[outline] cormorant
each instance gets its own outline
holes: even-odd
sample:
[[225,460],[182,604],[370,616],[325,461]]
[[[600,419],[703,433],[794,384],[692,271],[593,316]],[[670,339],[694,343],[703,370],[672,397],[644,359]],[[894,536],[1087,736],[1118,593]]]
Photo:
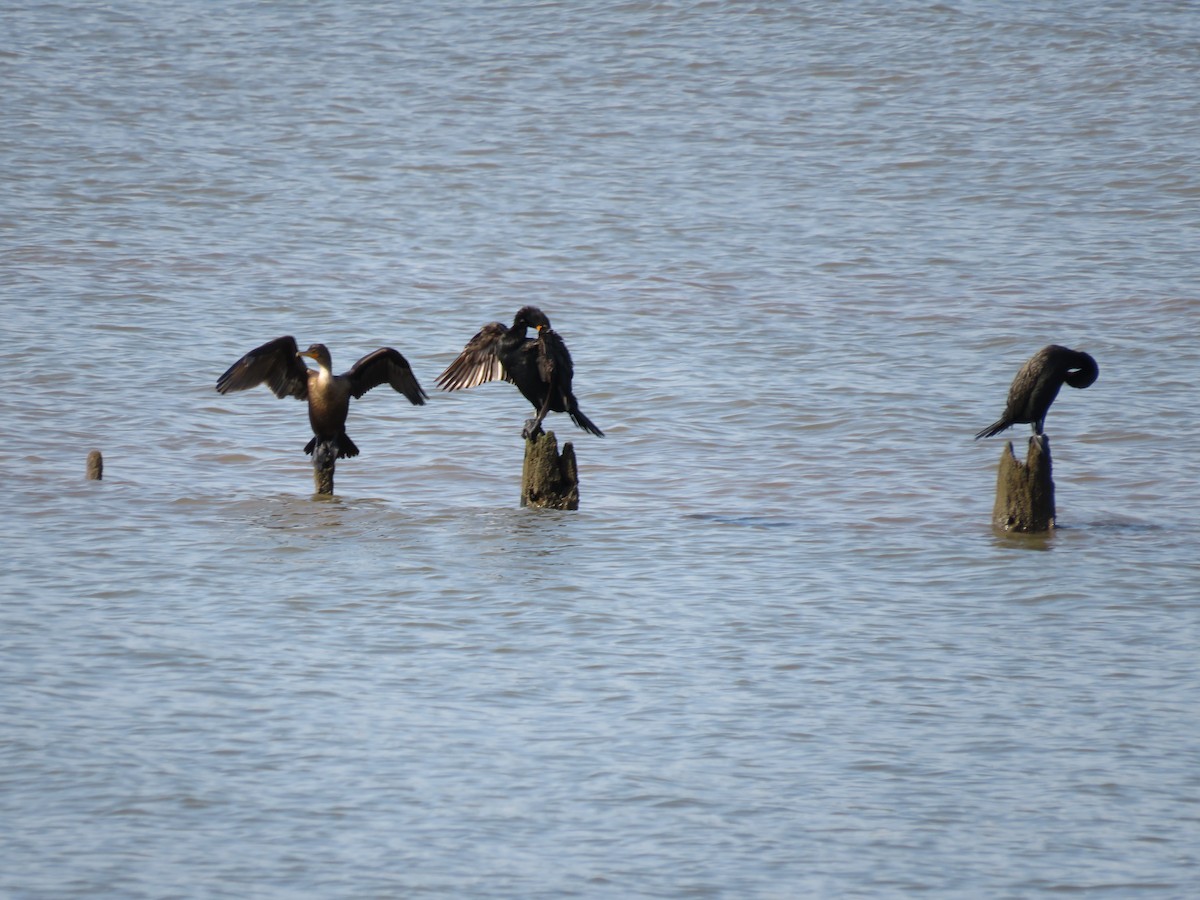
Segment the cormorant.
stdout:
[[[376,386],[389,384],[415,405],[423,405],[427,396],[418,383],[407,361],[399,352],[391,348],[380,348],[360,359],[343,375],[333,375],[331,368],[331,357],[326,346],[317,342],[301,353],[293,336],[277,338],[247,353],[218,379],[215,389],[221,393],[249,389],[265,382],[279,399],[290,396],[307,401],[309,417],[314,436],[303,449],[311,455],[319,442],[335,442],[338,458],[358,456],[359,450],[344,430],[351,397],[358,398]],[[319,368],[315,370],[307,368],[301,357],[314,358]]]
[[1098,377],[1098,366],[1093,357],[1086,353],[1057,345],[1049,345],[1040,350],[1021,367],[1010,387],[1004,412],[1000,419],[977,434],[976,439],[993,436],[1015,424],[1030,423],[1035,436],[1044,434],[1044,420],[1063,383],[1081,389],[1089,387]]
[[[573,364],[564,341],[551,327],[549,320],[541,310],[532,306],[524,306],[517,313],[510,328],[497,321],[485,325],[466,345],[458,356],[437,379],[438,387],[448,391],[473,387],[488,381],[503,379],[514,384],[538,412],[536,417],[527,421],[521,435],[529,440],[541,433],[542,422],[549,411],[566,412],[578,427],[600,437],[604,433],[580,411],[572,390]],[[537,330],[537,338],[526,337],[529,326]]]

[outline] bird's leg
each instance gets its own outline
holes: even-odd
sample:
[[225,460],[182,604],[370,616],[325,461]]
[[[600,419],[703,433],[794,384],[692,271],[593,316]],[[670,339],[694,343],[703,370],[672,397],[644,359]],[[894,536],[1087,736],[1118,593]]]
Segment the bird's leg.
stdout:
[[535,438],[542,433],[542,423],[549,410],[551,397],[549,390],[545,400],[534,419],[527,420],[523,432],[523,436],[528,440]]
[[545,402],[535,418],[526,420],[522,435],[528,440],[532,440],[542,433],[542,423],[549,409],[549,397]]

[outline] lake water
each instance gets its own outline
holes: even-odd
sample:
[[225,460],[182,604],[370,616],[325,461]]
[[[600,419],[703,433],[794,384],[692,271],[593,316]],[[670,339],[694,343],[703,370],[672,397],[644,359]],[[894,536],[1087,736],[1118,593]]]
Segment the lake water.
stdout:
[[[1200,20],[1194,3],[747,3],[18,2],[3,3],[0,117],[4,529],[0,581],[0,895],[17,898],[120,897],[1195,897],[1200,891],[1200,339]],[[518,508],[525,400],[503,383],[445,395],[433,381],[477,328],[538,304],[572,348],[580,406],[607,434],[598,440],[553,414],[547,423],[579,456],[582,507],[572,514]],[[433,396],[419,409],[383,387],[354,403],[348,429],[363,454],[338,466],[335,499],[313,499],[304,406],[262,390],[218,396],[214,380],[245,351],[282,333],[329,344],[338,371],[379,345],[399,348]],[[989,527],[1001,439],[972,440],[1000,411],[1016,368],[1048,342],[1090,351],[1100,379],[1085,392],[1065,388],[1049,415],[1061,529],[1047,538],[1006,538]],[[85,455],[104,452],[105,480],[84,480]],[[1023,456],[1028,428],[1009,431]]]

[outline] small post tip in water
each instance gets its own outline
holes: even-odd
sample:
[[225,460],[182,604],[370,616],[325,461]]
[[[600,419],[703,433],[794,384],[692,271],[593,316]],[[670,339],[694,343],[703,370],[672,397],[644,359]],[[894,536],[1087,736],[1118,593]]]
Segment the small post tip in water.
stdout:
[[102,480],[103,476],[103,458],[100,451],[93,449],[88,453],[86,473],[88,480]]

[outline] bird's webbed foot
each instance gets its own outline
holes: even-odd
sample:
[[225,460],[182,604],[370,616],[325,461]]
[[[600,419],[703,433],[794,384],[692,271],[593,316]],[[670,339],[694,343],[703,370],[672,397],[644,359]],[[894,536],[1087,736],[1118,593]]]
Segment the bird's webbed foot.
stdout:
[[533,440],[543,433],[541,422],[536,418],[526,419],[522,432],[522,437],[527,440]]

